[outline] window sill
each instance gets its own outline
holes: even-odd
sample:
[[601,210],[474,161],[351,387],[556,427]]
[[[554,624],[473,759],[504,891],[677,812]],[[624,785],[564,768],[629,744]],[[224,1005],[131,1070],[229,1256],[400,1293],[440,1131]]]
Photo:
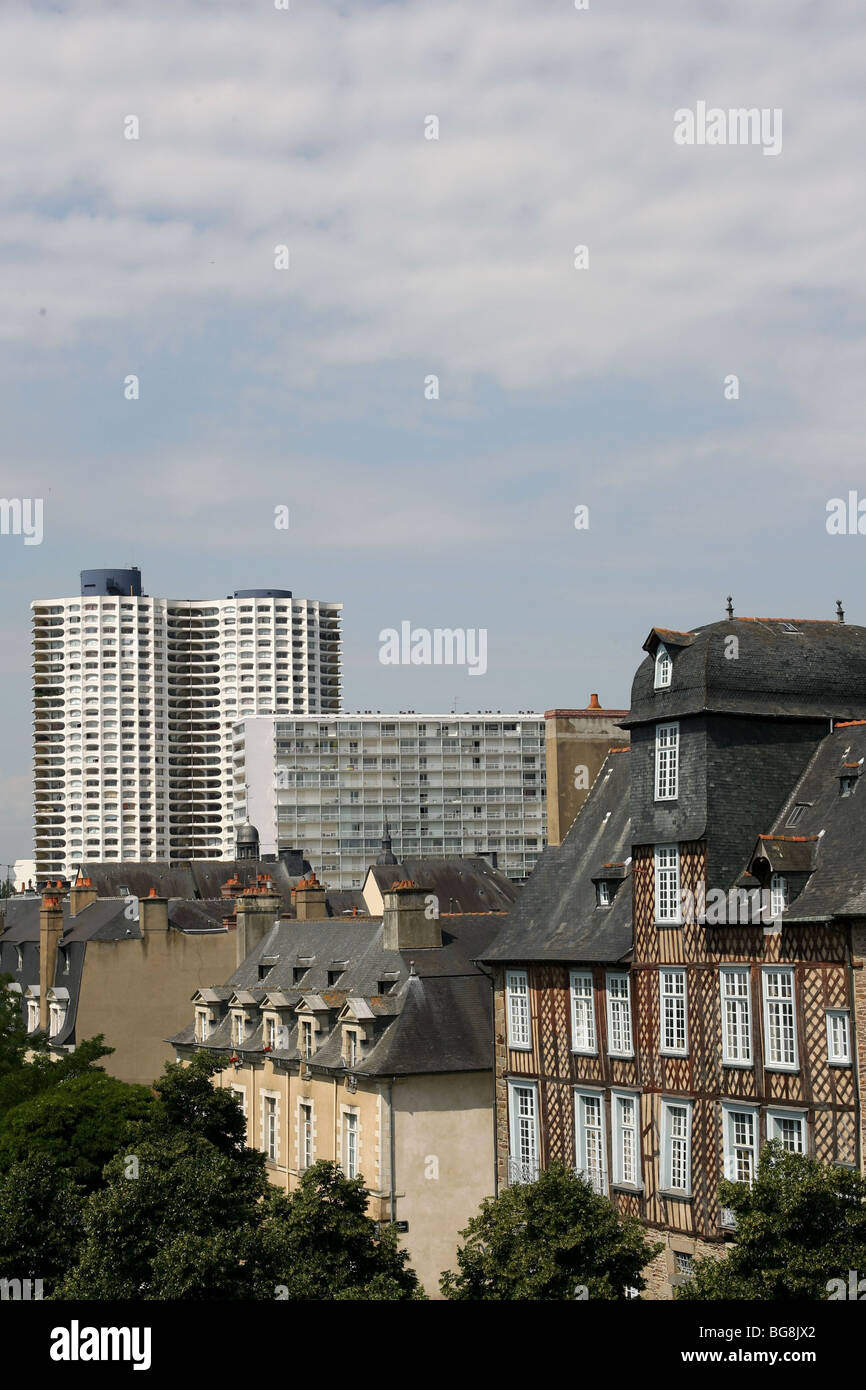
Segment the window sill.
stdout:
[[764,1062],[764,1072],[776,1072],[791,1075],[799,1074],[800,1070],[799,1065],[789,1065],[777,1063],[772,1063]]
[[668,929],[681,928],[683,924],[682,920],[663,920],[655,919],[654,924],[657,928],[663,928]]
[[608,1049],[608,1055],[611,1060],[634,1061],[635,1057],[634,1051],[628,1052],[614,1052]]
[[659,1056],[673,1058],[681,1059],[689,1057],[689,1051],[673,1051],[659,1048]]
[[532,1044],[516,1044],[508,1042],[507,1044],[507,1048],[512,1051],[528,1052],[532,1051]]
[[849,1059],[848,1061],[827,1061],[830,1067],[843,1069],[850,1068],[854,1065]]
[[571,1050],[572,1055],[577,1057],[598,1058],[598,1050],[592,1050],[580,1049],[572,1047]]
[[663,1198],[668,1199],[686,1202],[691,1202],[693,1199],[693,1195],[691,1192],[685,1193],[681,1191],[673,1191],[662,1188],[658,1189],[658,1195]]
[[642,1195],[645,1189],[643,1183],[637,1184],[632,1184],[624,1182],[611,1182],[611,1192],[619,1192],[631,1195]]
[[725,1061],[723,1058],[722,1065],[724,1069],[737,1070],[754,1070],[754,1061],[747,1062]]

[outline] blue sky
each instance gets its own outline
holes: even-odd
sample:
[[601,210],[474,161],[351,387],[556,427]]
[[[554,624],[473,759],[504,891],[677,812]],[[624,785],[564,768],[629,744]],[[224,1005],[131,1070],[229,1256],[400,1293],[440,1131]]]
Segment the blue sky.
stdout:
[[[138,563],[151,594],[199,597],[262,584],[345,603],[345,708],[544,708],[588,703],[626,704],[643,637],[654,622],[682,628],[721,618],[729,591],[739,613],[829,618],[841,596],[850,622],[864,621],[864,536],[827,536],[826,501],[866,485],[862,438],[864,280],[862,267],[865,14],[860,3],[596,1],[579,13],[565,0],[366,4],[292,0],[288,14],[267,3],[27,4],[7,0],[0,23],[3,313],[0,317],[2,496],[44,498],[44,543],[0,535],[0,622],[5,718],[0,729],[0,861],[30,853],[30,598],[76,593],[80,568]],[[488,673],[380,665],[378,632],[409,619],[415,626],[486,627]],[[697,103],[783,109],[783,150],[775,159],[754,147],[677,147],[672,113]],[[573,529],[575,505],[590,506],[590,530]],[[123,379],[140,376],[140,400],[124,401]],[[289,245],[290,270],[274,270],[274,246]],[[290,530],[273,528],[276,505],[291,507]],[[589,269],[574,270],[574,245],[589,245]],[[723,399],[727,374],[739,375],[740,400]],[[424,378],[439,376],[439,400],[424,399]],[[138,141],[122,137],[127,114],[140,120]],[[439,140],[423,138],[427,115],[439,116]]]

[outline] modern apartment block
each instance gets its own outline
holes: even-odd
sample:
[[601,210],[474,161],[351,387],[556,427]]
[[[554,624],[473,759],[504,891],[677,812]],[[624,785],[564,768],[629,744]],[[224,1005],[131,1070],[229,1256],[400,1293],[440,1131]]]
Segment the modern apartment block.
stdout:
[[82,860],[153,860],[230,858],[234,851],[232,727],[247,715],[337,714],[341,699],[340,604],[295,598],[287,589],[238,589],[227,599],[175,600],[143,595],[139,569],[82,571],[80,595],[33,602],[35,859],[37,878],[70,875]]
[[395,858],[490,855],[506,877],[522,881],[529,875],[546,842],[545,720],[541,716],[488,714],[415,715],[346,714],[324,718],[313,716],[245,718],[234,729],[235,820],[240,823],[247,815],[258,829],[263,853],[298,846],[320,876],[334,888],[360,887],[380,847],[385,823],[389,826]]

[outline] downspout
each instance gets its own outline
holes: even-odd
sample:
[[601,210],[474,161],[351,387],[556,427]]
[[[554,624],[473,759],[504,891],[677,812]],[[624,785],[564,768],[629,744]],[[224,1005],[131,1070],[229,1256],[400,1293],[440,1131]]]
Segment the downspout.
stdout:
[[395,1132],[393,1100],[393,1087],[396,1077],[390,1077],[388,1084],[389,1125],[390,1181],[390,1220],[393,1226],[396,1220],[396,1188],[395,1167],[396,1155]]
[[478,960],[472,962],[483,976],[489,979],[491,986],[491,1035],[493,1102],[492,1108],[493,1122],[493,1155],[494,1197],[498,1196],[499,1189],[498,1180],[498,1125],[497,1102],[498,1094],[496,1060],[496,1024],[495,993],[496,985],[494,973],[489,973]]
[[[859,1059],[859,1049],[857,1042],[859,1026],[852,941],[853,928],[849,927],[845,934],[845,945],[847,958],[851,1024],[850,1028],[851,1052],[854,1086],[855,1130],[855,1162],[857,1172],[862,1174],[862,1138],[861,1127],[862,1103],[860,1087],[861,1083]],[[859,969],[863,968],[861,961]]]

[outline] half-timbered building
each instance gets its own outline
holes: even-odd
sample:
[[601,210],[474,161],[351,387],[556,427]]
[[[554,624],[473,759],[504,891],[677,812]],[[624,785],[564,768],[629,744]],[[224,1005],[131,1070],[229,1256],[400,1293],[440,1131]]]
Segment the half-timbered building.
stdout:
[[847,1166],[862,1167],[863,1130],[860,1076],[866,1037],[863,959],[866,949],[866,794],[859,786],[866,750],[866,629],[837,622],[737,619],[683,633],[653,628],[634,681],[629,716],[630,749],[612,749],[562,846],[548,848],[485,958],[495,968],[498,1170],[499,1182],[529,1181],[539,1167],[559,1158],[585,1174],[624,1213],[636,1214],[665,1244],[647,1272],[649,1296],[669,1297],[696,1255],[722,1251],[735,1236],[732,1217],[717,1201],[720,1177],[749,1181],[766,1138]]

